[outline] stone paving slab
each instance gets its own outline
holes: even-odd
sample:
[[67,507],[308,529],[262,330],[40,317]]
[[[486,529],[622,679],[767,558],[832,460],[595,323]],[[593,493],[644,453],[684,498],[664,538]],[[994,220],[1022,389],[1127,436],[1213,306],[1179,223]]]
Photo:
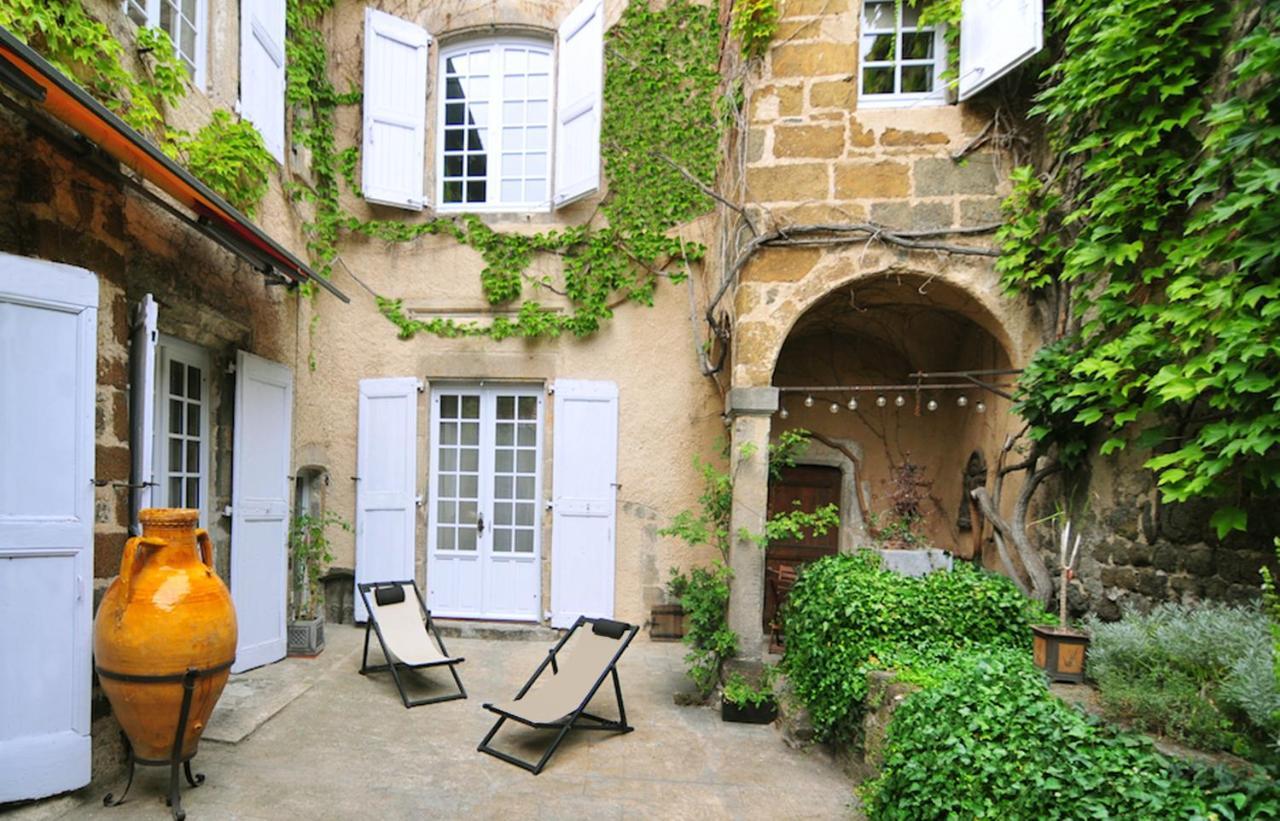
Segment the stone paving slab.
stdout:
[[[475,751],[493,718],[480,704],[512,696],[546,652],[546,643],[448,639],[449,651],[468,658],[459,670],[471,698],[405,710],[388,674],[358,675],[362,631],[349,626],[327,626],[328,649],[317,659],[290,659],[241,677],[248,685],[227,710],[266,717],[237,744],[203,740],[193,768],[208,775],[204,786],[183,791],[189,819],[371,818],[562,819],[859,818],[851,784],[831,758],[817,748],[802,752],[787,747],[776,728],[723,723],[714,709],[673,705],[672,693],[685,687],[681,645],[636,639],[620,666],[628,717],[637,730],[625,735],[596,732],[572,733],[539,777]],[[73,795],[75,805],[52,817],[114,821],[169,818],[163,799],[168,773],[162,768],[140,768],[127,804],[104,809],[100,797],[121,784],[95,783]],[[495,741],[501,749],[534,750],[545,735],[539,731],[504,728]],[[420,692],[443,692],[453,684],[444,671],[420,675]],[[593,702],[593,711],[614,715],[611,691]],[[267,682],[294,696],[286,706],[272,710],[276,698]],[[223,726],[247,726],[230,714]]]

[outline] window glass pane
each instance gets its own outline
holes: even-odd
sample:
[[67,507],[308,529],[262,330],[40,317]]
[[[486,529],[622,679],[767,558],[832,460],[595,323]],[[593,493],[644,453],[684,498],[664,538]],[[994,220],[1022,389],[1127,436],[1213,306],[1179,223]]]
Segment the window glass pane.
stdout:
[[870,2],[863,5],[863,23],[864,29],[892,30],[894,26],[895,16],[894,2]]
[[198,440],[194,441],[188,440],[186,447],[186,456],[185,471],[189,473],[200,473],[200,465],[199,444]]
[[543,153],[534,153],[526,156],[525,161],[525,173],[531,177],[545,177],[547,172],[547,156]]
[[512,524],[512,503],[496,503],[494,506],[494,523],[499,526]]
[[457,423],[451,422],[442,422],[440,425],[440,444],[445,445],[452,445],[457,444],[458,438]]
[[130,19],[135,23],[141,26],[147,25],[147,16],[144,5],[136,0],[129,0],[127,12]]
[[462,397],[461,410],[461,414],[464,419],[470,419],[474,420],[479,419],[480,407],[480,397],[476,395],[468,395]]
[[547,101],[535,101],[527,103],[527,122],[530,124],[544,124],[548,122],[549,116],[549,107]]
[[456,503],[451,501],[438,501],[437,508],[437,523],[450,524],[456,522]]
[[465,72],[466,66],[466,55],[456,55],[446,58],[446,74],[452,75],[458,73]]
[[502,139],[504,149],[516,150],[521,149],[524,145],[525,133],[525,129],[518,127],[508,127],[503,129]]
[[535,452],[531,450],[520,450],[517,454],[517,470],[522,473],[533,473],[536,468]]
[[503,77],[502,90],[504,99],[523,99],[526,95],[526,81],[524,76],[517,76],[507,75]]
[[479,460],[478,456],[479,452],[478,448],[462,448],[460,451],[460,469],[463,471],[473,472],[478,471]]
[[894,35],[871,35],[862,37],[862,57],[865,62],[888,61],[894,59]]
[[528,68],[531,73],[536,73],[547,74],[550,70],[550,54],[538,51],[529,51],[528,58],[529,63]]
[[504,124],[509,125],[517,125],[524,123],[524,102],[518,102],[504,101],[502,114]]
[[444,159],[444,175],[448,177],[459,177],[463,175],[464,159],[461,155],[446,155]]
[[515,418],[515,396],[499,396],[496,403],[497,411],[497,415],[499,419],[509,420]]
[[531,447],[536,444],[536,426],[532,423],[522,423],[518,425],[519,433],[518,445]]
[[439,527],[437,530],[437,548],[440,550],[453,550],[455,547],[455,530],[451,527]]
[[926,59],[932,59],[934,55],[933,50],[935,38],[932,32],[922,33],[904,33],[902,39],[902,55],[903,60]]
[[479,203],[485,202],[486,198],[486,184],[483,180],[479,181],[472,180],[466,183],[466,202]]
[[523,156],[520,154],[504,153],[502,157],[501,168],[501,172],[504,178],[517,177],[521,175],[523,168]]
[[186,497],[184,501],[185,506],[191,508],[196,508],[200,506],[198,478],[194,477],[186,478]]
[[530,503],[518,503],[515,505],[516,521],[516,525],[528,526],[532,526],[534,522],[534,505]]
[[479,444],[479,423],[475,422],[465,422],[461,424],[461,444],[466,445],[474,446]]
[[456,129],[450,129],[445,132],[445,150],[462,150],[464,147],[464,132]]
[[182,496],[183,479],[176,477],[169,479],[168,486],[169,496],[165,503],[172,507],[183,507]]
[[455,497],[457,489],[457,477],[453,475],[440,475],[438,478],[438,496],[443,497]]
[[890,67],[884,68],[865,68],[863,74],[862,94],[883,94],[894,93],[894,69]]
[[478,496],[478,483],[479,477],[476,475],[463,475],[459,477],[459,496],[468,499],[476,499]]
[[456,418],[458,414],[458,397],[455,395],[446,395],[441,397],[440,405],[442,418]]
[[470,70],[472,74],[487,74],[489,71],[489,54],[487,50],[473,52],[470,56]]
[[902,85],[901,92],[906,93],[913,93],[928,92],[933,90],[933,65],[924,66],[903,66],[902,71]]
[[537,149],[539,150],[547,148],[547,128],[543,127],[529,127],[525,132],[526,143],[525,147],[529,149]]
[[537,407],[537,398],[532,396],[521,396],[518,401],[519,418],[522,420],[532,420],[536,419]]
[[901,23],[902,28],[908,29],[917,27],[919,19],[919,10],[904,2],[901,5],[902,14]]
[[521,476],[516,479],[516,494],[519,499],[534,499],[535,484],[534,477],[530,476]]
[[502,192],[501,201],[508,203],[518,203],[523,201],[523,184],[518,180],[504,180],[502,183]]
[[185,376],[185,367],[182,363],[172,359],[170,362],[169,383],[168,388],[170,396],[184,396]]
[[467,130],[467,149],[474,152],[484,150],[483,133],[480,129],[472,128]]
[[196,0],[182,0],[182,11],[184,16],[189,20],[194,22],[196,19]]
[[190,436],[198,436],[200,431],[201,412],[201,408],[199,404],[191,403],[187,403],[187,424],[186,433]]
[[184,404],[181,400],[171,399],[169,402],[169,433],[181,433],[184,417]]
[[504,70],[508,73],[525,73],[527,69],[527,63],[526,52],[520,49],[508,48],[505,52]]
[[445,121],[446,125],[465,125],[465,104],[461,103],[447,103],[445,107]]
[[496,552],[510,552],[512,544],[512,534],[510,530],[506,529],[497,529],[494,531],[493,550]]
[[532,530],[517,530],[514,535],[515,541],[515,551],[522,553],[533,553],[533,547],[534,535]]
[[440,461],[440,471],[456,471],[458,462],[457,451],[452,448],[440,449],[439,455]]
[[196,55],[196,34],[195,30],[190,23],[183,21],[181,24],[181,34],[180,38],[181,50],[182,56],[194,59]]
[[514,463],[513,451],[509,449],[499,449],[495,451],[495,471],[502,473],[510,473],[513,471]]
[[169,453],[168,468],[169,472],[178,473],[183,472],[183,440],[179,438],[170,438],[169,443]]
[[473,525],[477,523],[477,503],[474,501],[460,501],[458,504],[458,522],[462,525]]
[[457,533],[457,549],[461,551],[475,551],[477,547],[477,534],[475,528],[462,528]]
[[173,8],[168,0],[162,0],[160,4],[160,27],[172,36],[174,32],[174,19]]
[[514,444],[514,425],[511,423],[496,423],[495,441],[498,446],[510,446]]
[[462,183],[458,181],[446,181],[443,187],[444,201],[448,203],[460,203],[462,200]]
[[508,476],[496,476],[494,484],[494,497],[500,499],[509,499],[512,497],[513,483],[512,477]]
[[546,179],[530,179],[525,184],[525,202],[539,202],[546,199]]
[[190,399],[198,401],[201,399],[201,373],[200,369],[193,367],[187,368],[187,391],[186,396]]
[[473,154],[468,157],[467,162],[467,175],[474,177],[484,177],[487,173],[487,157],[482,154]]

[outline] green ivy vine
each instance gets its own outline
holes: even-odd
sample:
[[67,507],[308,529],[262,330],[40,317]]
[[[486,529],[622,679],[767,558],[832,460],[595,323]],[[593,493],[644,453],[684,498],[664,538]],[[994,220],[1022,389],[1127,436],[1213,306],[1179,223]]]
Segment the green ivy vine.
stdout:
[[1076,0],[1051,4],[1047,19],[1056,48],[1031,114],[1047,131],[1051,156],[1040,173],[1027,167],[1016,171],[997,266],[1007,291],[1055,301],[1064,317],[1062,339],[1039,352],[1023,375],[1019,411],[1032,425],[1033,437],[1058,444],[1064,462],[1079,462],[1099,438],[1103,455],[1137,443],[1167,502],[1206,497],[1220,500],[1212,521],[1220,536],[1247,528],[1248,501],[1280,491],[1280,242],[1280,10],[1280,1]]
[[[706,249],[675,237],[673,229],[710,209],[710,200],[685,172],[708,186],[715,180],[721,125],[716,111],[720,27],[714,7],[678,0],[657,11],[642,2],[631,3],[606,38],[606,72],[601,140],[604,169],[610,185],[596,216],[583,225],[531,234],[498,232],[474,215],[428,218],[420,221],[364,220],[344,210],[339,200],[344,187],[355,192],[356,148],[338,149],[334,126],[335,108],[359,102],[359,91],[338,92],[329,79],[327,53],[321,23],[334,0],[288,0],[288,100],[295,108],[294,139],[311,150],[313,186],[290,185],[293,197],[312,204],[313,215],[306,226],[308,248],[320,273],[330,273],[343,235],[358,235],[389,242],[405,242],[429,235],[444,235],[477,251],[482,259],[481,284],[488,303],[513,311],[487,323],[411,317],[400,298],[378,295],[377,306],[405,340],[423,332],[441,336],[531,337],[586,336],[599,329],[619,305],[629,302],[650,305],[660,279],[683,280],[686,264],[702,259]],[[564,269],[560,282],[530,274],[531,264],[541,253],[558,256]],[[547,305],[535,298],[540,289],[561,296],[570,304],[568,310]]]
[[40,53],[53,65],[82,86],[133,129],[153,140],[165,153],[183,163],[198,178],[240,210],[252,217],[268,188],[267,177],[274,163],[259,133],[249,122],[235,118],[226,110],[216,110],[210,122],[193,134],[166,124],[166,113],[186,96],[188,89],[188,70],[175,53],[169,35],[159,28],[141,27],[136,31],[136,53],[143,72],[137,75],[125,67],[127,56],[124,47],[104,23],[89,14],[80,0],[9,0],[0,6],[0,24]]

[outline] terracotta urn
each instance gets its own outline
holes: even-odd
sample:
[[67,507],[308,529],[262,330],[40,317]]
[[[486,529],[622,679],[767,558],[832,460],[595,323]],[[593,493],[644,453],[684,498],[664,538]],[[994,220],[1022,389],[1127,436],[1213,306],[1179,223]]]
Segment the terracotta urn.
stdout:
[[192,688],[179,759],[186,761],[194,755],[201,735],[228,678],[237,643],[237,625],[230,592],[213,569],[213,546],[207,531],[197,528],[198,511],[182,509],[146,509],[139,513],[144,535],[130,539],[124,549],[119,577],[110,585],[99,607],[94,630],[95,665],[101,686],[140,763],[161,763],[171,761],[184,700],[184,677]]

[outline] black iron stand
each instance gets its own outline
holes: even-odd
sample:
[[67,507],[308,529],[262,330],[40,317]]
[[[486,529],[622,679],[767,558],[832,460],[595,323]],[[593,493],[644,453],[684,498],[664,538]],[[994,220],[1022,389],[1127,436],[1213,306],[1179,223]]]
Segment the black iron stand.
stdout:
[[128,738],[122,733],[126,750],[129,772],[125,789],[118,799],[114,799],[114,793],[108,793],[103,800],[104,806],[118,806],[123,803],[131,787],[136,765],[153,766],[166,766],[170,768],[169,791],[166,803],[170,808],[175,821],[184,821],[186,813],[181,804],[180,789],[178,777],[180,763],[187,782],[193,788],[201,785],[206,777],[202,774],[192,774],[190,756],[182,757],[183,742],[189,717],[195,682],[200,676],[222,671],[228,665],[221,665],[216,668],[201,670],[190,668],[183,674],[164,676],[144,676],[113,673],[99,669],[98,675],[119,680],[146,683],[162,683],[180,681],[183,688],[183,695],[177,727],[170,757],[166,760],[149,760],[136,757]]

